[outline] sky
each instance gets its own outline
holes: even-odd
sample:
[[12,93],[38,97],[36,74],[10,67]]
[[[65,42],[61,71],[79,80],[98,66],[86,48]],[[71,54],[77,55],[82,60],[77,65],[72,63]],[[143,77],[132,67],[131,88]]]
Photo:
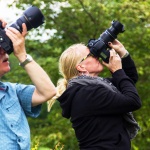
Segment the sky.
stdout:
[[[15,7],[15,5],[10,7],[10,8],[6,5],[11,4],[12,4],[14,0],[0,0],[0,18],[2,18],[7,22],[7,26],[6,27],[10,25],[15,22],[16,22],[17,19],[20,18],[25,10],[20,10]],[[32,29],[33,30],[29,32],[28,35],[30,35],[29,38],[35,40],[33,39],[37,39],[41,41],[42,42],[46,41],[47,40],[57,32],[55,29],[45,29],[40,26],[39,29],[40,27],[39,33],[43,36],[38,36],[36,32],[36,30]],[[55,8],[56,14],[60,12],[60,6],[64,6],[65,7],[69,6],[69,4],[65,2],[60,2],[62,3],[57,2],[51,7]],[[19,15],[16,15],[17,14]]]
[[8,24],[16,20],[18,17],[16,14],[17,13],[21,15],[23,11],[18,9],[13,6],[10,8],[7,7],[7,3],[8,4],[12,3],[13,0],[0,0],[0,17],[4,18],[8,23]]
[[[7,5],[13,2],[15,0],[0,0],[0,18],[2,18],[7,22],[7,26],[6,27],[10,25],[14,22],[16,22],[17,19],[21,17],[20,16],[23,14],[23,10],[20,10],[15,7],[16,6],[11,6],[10,9]],[[40,39],[41,43],[42,42],[49,39],[53,34],[55,31],[47,29],[48,30],[45,30],[41,28],[42,37],[40,36],[34,36],[36,35],[36,31],[34,29],[28,33],[30,36],[30,38],[35,39]],[[18,15],[15,14],[17,13]]]

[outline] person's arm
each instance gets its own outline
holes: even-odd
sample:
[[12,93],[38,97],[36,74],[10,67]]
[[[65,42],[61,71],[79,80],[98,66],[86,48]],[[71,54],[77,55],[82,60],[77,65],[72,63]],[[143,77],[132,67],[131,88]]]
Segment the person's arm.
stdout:
[[122,63],[123,69],[128,77],[134,81],[132,82],[136,83],[138,80],[138,74],[135,64],[130,55],[126,56],[128,57],[122,59]]
[[129,54],[129,53],[125,48],[122,43],[117,40],[115,40],[111,43],[112,42],[109,42],[109,46],[112,48],[118,53],[122,60],[122,68],[125,72],[128,77],[133,80],[134,83],[136,83],[138,79],[138,75],[135,64],[134,63],[134,62]]
[[[35,89],[32,98],[32,106],[35,106],[47,101],[48,100],[52,98],[56,93],[56,90],[54,85],[51,81],[49,77],[45,71],[33,60],[31,62],[27,63],[24,67],[24,68],[31,79],[34,85],[35,85]],[[27,33],[27,29],[25,24],[22,25],[23,29],[23,32],[21,33],[17,30],[15,28],[9,27],[6,29],[6,33],[7,35],[11,40],[13,44],[14,50],[14,55],[16,56],[20,63],[24,62],[26,58],[27,52],[26,54],[25,43],[25,36]]]
[[[109,82],[108,85],[97,82],[97,84],[93,85],[94,84],[85,85],[75,84],[70,87],[66,90],[65,94],[58,99],[61,102],[65,97],[63,96],[66,96],[66,92],[71,93],[75,93],[75,96],[74,94],[70,95],[73,100],[73,104],[82,107],[81,112],[78,111],[78,106],[75,113],[79,115],[77,116],[89,115],[93,114],[94,115],[112,115],[116,114],[120,115],[137,110],[141,107],[141,100],[135,87],[133,82],[125,73],[123,69],[118,70],[112,74],[114,82],[114,86],[116,87],[116,89],[112,87],[113,85],[112,85],[108,88]],[[82,100],[81,104],[78,100]],[[65,113],[69,113],[67,112],[62,112]],[[62,105],[64,105],[63,102]]]

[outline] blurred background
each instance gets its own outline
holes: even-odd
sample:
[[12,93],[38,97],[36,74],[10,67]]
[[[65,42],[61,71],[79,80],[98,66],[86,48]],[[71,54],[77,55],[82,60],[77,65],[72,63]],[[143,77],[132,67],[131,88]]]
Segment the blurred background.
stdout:
[[[111,26],[112,20],[117,20],[125,25],[125,32],[118,35],[118,40],[122,42],[134,60],[139,74],[139,80],[136,85],[140,96],[142,100],[142,108],[134,113],[134,115],[139,124],[141,129],[135,139],[132,140],[132,150],[150,150],[150,65],[150,11],[149,12],[150,4],[150,0],[93,0],[28,0],[0,0],[0,16],[4,18],[9,24],[16,21],[29,6],[34,5],[40,9],[45,17],[45,23],[39,27],[28,32],[26,39],[26,45],[27,53],[31,54],[36,61],[42,66],[56,85],[57,81],[61,77],[58,71],[58,60],[61,53],[69,46],[75,43],[87,43],[89,39],[93,38],[97,39],[101,33]],[[32,146],[32,150],[62,150],[78,150],[78,144],[69,120],[65,119],[61,116],[61,110],[58,102],[56,101],[50,112],[47,112],[47,104],[43,104],[41,115],[35,119],[28,118],[29,123],[31,130]],[[32,84],[31,81],[24,70],[20,68],[17,61],[12,54],[10,55],[11,71],[3,77],[2,81],[18,82],[21,83]],[[105,71],[100,75],[103,77],[111,76],[108,70],[105,67]]]

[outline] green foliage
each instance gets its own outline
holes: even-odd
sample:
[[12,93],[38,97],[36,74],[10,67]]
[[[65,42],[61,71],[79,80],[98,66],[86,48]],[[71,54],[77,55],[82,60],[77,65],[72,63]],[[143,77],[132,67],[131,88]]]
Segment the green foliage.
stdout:
[[37,118],[36,119],[28,118],[31,129],[31,134],[33,142],[32,143],[32,147],[34,147],[36,139],[38,138],[39,140],[39,147],[42,147],[54,149],[57,144],[60,143],[60,147],[63,147],[68,150],[71,148],[73,150],[79,149],[78,148],[77,141],[74,134],[74,130],[71,128],[71,124],[69,120],[62,118],[61,113],[58,102],[56,102],[54,106],[50,112],[48,114],[47,112],[47,108],[46,104],[43,105],[43,109],[41,115]]
[[[41,9],[45,17],[45,23],[43,26],[45,30],[48,29],[56,31],[51,37],[47,32],[48,39],[43,42],[29,38],[33,32],[32,30],[27,38],[26,44],[27,52],[31,54],[36,61],[44,68],[51,78],[55,85],[60,76],[58,70],[58,60],[60,55],[63,50],[72,44],[80,42],[87,43],[89,39],[99,37],[101,33],[111,26],[111,20],[118,20],[125,25],[125,32],[118,35],[118,39],[125,45],[134,59],[139,73],[139,81],[137,84],[137,88],[141,97],[143,105],[141,109],[135,112],[135,116],[141,127],[141,130],[137,136],[132,142],[132,150],[148,150],[150,143],[150,119],[149,115],[150,105],[150,99],[149,94],[150,90],[150,71],[149,67],[150,57],[150,47],[149,43],[150,37],[150,13],[149,8],[150,4],[150,0],[93,0],[67,0],[69,1],[61,0],[33,0],[35,1],[27,0],[18,0],[16,3],[17,8],[24,9],[28,6],[25,5],[35,5]],[[78,149],[77,142],[69,120],[62,118],[61,114],[61,110],[57,101],[49,114],[46,110],[46,104],[43,106],[42,113],[38,119],[29,119],[31,129],[32,145],[34,147],[36,139],[39,139],[39,147],[42,147],[54,149],[59,142],[63,145],[65,150],[74,150]],[[24,70],[19,68],[17,60],[11,54],[11,63],[12,71],[5,76],[3,80],[7,80],[14,82],[31,83],[31,82]],[[40,28],[34,30],[39,36],[41,32],[45,32]],[[105,70],[102,76],[110,76],[109,71]]]

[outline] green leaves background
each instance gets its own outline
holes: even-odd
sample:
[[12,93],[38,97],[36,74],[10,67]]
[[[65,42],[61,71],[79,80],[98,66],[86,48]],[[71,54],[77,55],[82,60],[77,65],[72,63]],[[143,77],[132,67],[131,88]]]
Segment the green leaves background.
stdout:
[[[45,23],[40,27],[29,32],[26,41],[26,46],[27,52],[31,54],[36,61],[44,68],[51,78],[55,85],[60,77],[58,69],[58,60],[61,53],[69,46],[75,43],[87,43],[89,39],[99,37],[101,33],[111,26],[111,20],[117,20],[125,25],[125,32],[118,35],[118,40],[122,42],[135,61],[139,75],[139,80],[136,86],[142,101],[142,108],[134,113],[136,119],[139,123],[141,127],[141,130],[137,136],[132,142],[132,150],[148,150],[150,143],[150,65],[150,13],[150,0],[93,0],[55,0],[18,0],[13,2],[20,9],[25,10],[29,5],[34,5],[40,8],[45,17]],[[36,119],[32,119],[28,118],[31,130],[32,144],[32,148],[36,144],[36,140],[39,139],[39,150],[54,149],[55,145],[60,142],[64,147],[65,150],[78,150],[78,144],[69,120],[62,118],[61,114],[61,110],[57,101],[52,108],[50,113],[47,112],[46,104],[44,104],[41,115]],[[31,82],[25,71],[19,67],[17,61],[11,53],[10,57],[12,70],[7,75],[3,77],[3,81],[18,82],[30,84]],[[35,38],[39,35],[42,40],[43,32],[47,30],[55,33],[51,36],[49,32],[47,32],[47,40],[41,42],[41,41]],[[110,76],[109,72],[106,68],[105,71],[101,76]],[[31,39],[31,35],[35,37]]]

